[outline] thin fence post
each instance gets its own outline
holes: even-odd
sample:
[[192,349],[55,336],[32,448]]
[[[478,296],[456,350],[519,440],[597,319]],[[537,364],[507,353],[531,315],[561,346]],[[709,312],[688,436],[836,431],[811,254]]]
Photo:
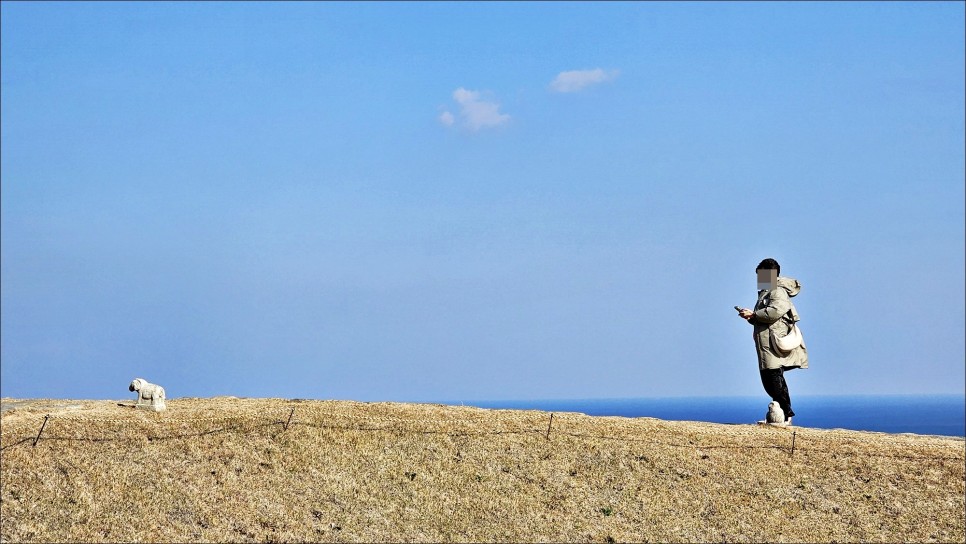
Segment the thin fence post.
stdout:
[[795,446],[795,442],[797,431],[793,431],[793,436],[791,452],[790,456],[793,456],[794,454]]
[[36,446],[41,436],[42,432],[43,432],[48,421],[50,416],[49,417],[49,413],[47,416],[46,414],[42,425],[38,433],[38,434],[33,443],[33,447],[37,447]]
[[550,433],[552,425],[553,417],[554,413],[551,413],[547,431],[546,436],[547,441],[550,437]]
[[284,430],[287,431],[288,428],[295,410],[294,406],[291,410],[290,414],[287,421],[284,426]]

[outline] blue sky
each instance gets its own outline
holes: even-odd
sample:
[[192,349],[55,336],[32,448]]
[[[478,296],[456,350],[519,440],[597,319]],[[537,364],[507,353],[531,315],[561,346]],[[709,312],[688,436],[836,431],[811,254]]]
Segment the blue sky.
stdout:
[[0,395],[11,397],[124,398],[134,376],[165,385],[170,397],[219,395],[413,401],[762,395],[750,329],[731,308],[755,303],[755,264],[771,256],[804,285],[796,302],[812,368],[788,375],[792,394],[964,393],[964,185],[964,3],[646,3],[2,3],[2,74]]

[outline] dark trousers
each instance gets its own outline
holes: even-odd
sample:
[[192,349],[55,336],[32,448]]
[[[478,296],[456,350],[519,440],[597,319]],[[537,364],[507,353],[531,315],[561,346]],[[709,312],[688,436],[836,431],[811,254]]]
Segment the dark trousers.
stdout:
[[762,383],[766,392],[773,400],[779,404],[785,415],[786,420],[794,415],[792,409],[787,385],[783,375],[784,369],[780,368],[777,369],[761,369],[760,374]]

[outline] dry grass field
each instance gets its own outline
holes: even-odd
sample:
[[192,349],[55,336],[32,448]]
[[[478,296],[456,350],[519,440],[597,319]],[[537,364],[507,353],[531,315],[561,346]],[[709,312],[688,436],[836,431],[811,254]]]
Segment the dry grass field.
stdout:
[[[964,484],[964,443],[961,439],[857,432],[586,416],[536,411],[508,411],[434,405],[264,399],[169,399],[166,413],[144,412],[110,401],[35,401],[21,404],[5,398],[0,433],[0,539],[5,542],[393,541],[450,542],[662,541],[959,542],[966,540]],[[39,442],[33,444],[48,414]]]

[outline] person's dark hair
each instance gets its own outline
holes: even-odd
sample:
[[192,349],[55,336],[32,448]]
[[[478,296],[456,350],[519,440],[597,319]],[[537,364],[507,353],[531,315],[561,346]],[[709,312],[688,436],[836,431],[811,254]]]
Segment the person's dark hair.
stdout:
[[780,275],[780,267],[779,263],[775,260],[771,258],[767,258],[762,260],[756,268],[755,271],[762,270],[776,270],[777,275]]

